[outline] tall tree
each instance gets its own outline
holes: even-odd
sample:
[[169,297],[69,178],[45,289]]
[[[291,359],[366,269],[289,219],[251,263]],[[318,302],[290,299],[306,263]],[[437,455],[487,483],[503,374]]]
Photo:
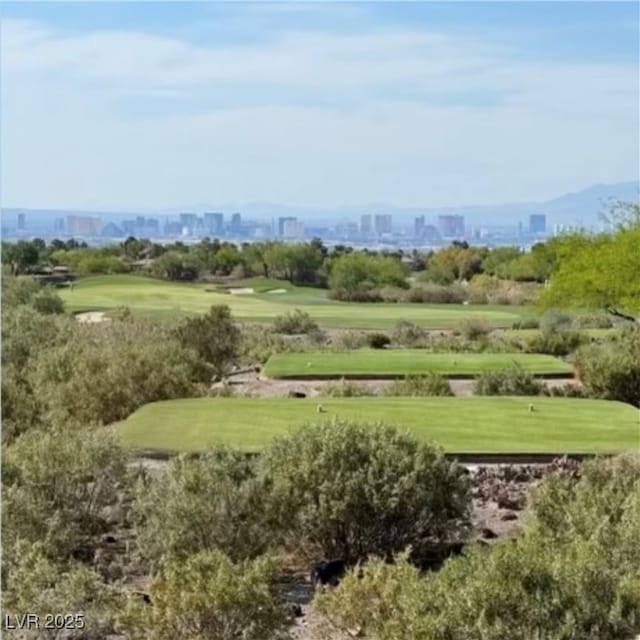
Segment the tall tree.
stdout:
[[610,219],[614,225],[614,231],[591,236],[583,233],[567,236],[558,244],[558,268],[542,298],[542,304],[547,307],[564,307],[601,308],[616,316],[631,320],[640,321],[640,204],[629,204],[623,209],[618,209]]

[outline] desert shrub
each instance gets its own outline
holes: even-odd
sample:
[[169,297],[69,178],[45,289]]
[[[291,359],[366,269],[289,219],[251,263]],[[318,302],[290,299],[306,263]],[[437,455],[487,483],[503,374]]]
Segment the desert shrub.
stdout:
[[40,313],[45,314],[62,314],[64,311],[64,302],[56,292],[50,287],[42,287],[38,293],[34,297],[32,301],[33,308]]
[[220,448],[196,458],[183,456],[174,459],[166,473],[148,483],[143,483],[137,488],[133,512],[139,549],[142,556],[157,568],[164,558],[183,558],[202,551],[220,550],[235,560],[255,557],[266,551],[272,541],[271,530],[265,523],[267,517],[263,492],[252,461],[244,453]]
[[560,386],[556,386],[546,387],[543,392],[547,396],[554,397],[587,398],[591,397],[588,391],[579,385],[571,383],[567,383]]
[[414,347],[423,346],[429,341],[429,334],[427,330],[420,326],[407,321],[399,321],[394,327],[391,334],[391,339],[394,344],[409,347]]
[[223,377],[237,360],[239,349],[240,331],[233,321],[229,307],[225,305],[215,305],[210,307],[209,311],[205,314],[184,320],[175,330],[175,334],[183,347],[191,349],[197,353],[202,362],[218,377]]
[[469,507],[469,488],[467,479],[455,462],[449,462],[439,450],[383,425],[357,424],[339,420],[329,422],[307,426],[288,436],[276,439],[265,451],[261,461],[271,489],[271,501],[274,518],[287,525],[289,535],[299,543],[301,549],[327,558],[362,559],[371,554],[388,556],[412,544],[417,559],[429,543],[463,535]]
[[385,395],[392,396],[409,396],[413,397],[422,396],[454,396],[449,383],[444,377],[434,373],[429,373],[425,375],[408,375],[400,380],[394,380],[392,384],[385,390]]
[[350,330],[342,331],[336,334],[332,339],[332,344],[335,349],[340,350],[355,350],[363,347],[367,345],[366,333],[360,331]]
[[511,329],[518,330],[538,329],[540,325],[538,318],[524,318],[514,322]]
[[539,332],[533,337],[525,340],[525,351],[532,353],[536,353],[547,354],[557,356],[566,356],[572,353],[581,345],[589,341],[588,336],[577,331],[571,330],[549,330]]
[[603,313],[594,313],[588,314],[581,314],[575,317],[573,321],[573,326],[577,329],[585,329],[589,328],[596,329],[608,329],[613,327],[614,325],[611,317]]
[[333,397],[359,397],[376,395],[374,393],[367,385],[344,379],[346,378],[342,378],[338,381],[332,381],[327,383],[322,389],[322,395]]
[[16,616],[22,616],[27,612],[37,615],[42,625],[41,629],[22,630],[19,636],[14,636],[13,632],[5,630],[8,637],[19,637],[24,640],[59,637],[59,631],[51,632],[57,635],[43,635],[45,616],[58,613],[69,616],[68,621],[72,630],[66,631],[64,637],[69,639],[98,640],[109,636],[114,630],[115,615],[124,601],[120,590],[104,583],[94,570],[80,563],[60,564],[53,562],[43,550],[42,544],[22,540],[11,557],[3,556],[3,588],[2,597],[3,613],[16,624]]
[[391,343],[389,336],[384,333],[377,332],[367,334],[366,338],[368,346],[373,349],[383,349]]
[[538,395],[542,393],[545,387],[543,383],[539,381],[531,374],[525,371],[519,366],[515,364],[507,369],[495,371],[486,371],[477,376],[474,381],[473,392],[477,395]]
[[332,299],[349,302],[363,302],[368,303],[383,302],[383,297],[379,290],[375,289],[361,290],[335,289],[331,289],[328,296]]
[[275,562],[266,557],[234,563],[222,553],[214,550],[200,552],[180,560],[170,560],[153,578],[150,590],[151,605],[145,605],[131,598],[119,621],[119,630],[133,640],[165,640],[169,638],[179,638],[183,640],[238,640],[273,640],[284,637],[289,618],[274,589]]
[[393,287],[408,288],[408,283],[406,282],[407,270],[400,260],[390,256],[383,256],[362,252],[354,252],[339,255],[331,260],[329,271],[329,286],[332,291],[351,292],[365,292],[389,286]]
[[570,329],[573,322],[572,316],[553,309],[544,313],[539,320],[539,324],[540,330],[544,333],[550,333]]
[[108,312],[108,317],[113,320],[120,321],[125,321],[130,320],[133,316],[130,307],[126,306],[118,306]]
[[4,309],[25,305],[30,305],[35,297],[41,290],[41,285],[33,278],[29,276],[11,276],[3,274],[2,281],[2,305]]
[[394,303],[403,302],[404,298],[405,289],[397,287],[383,287],[377,291],[384,302]]
[[415,303],[448,303],[459,304],[466,300],[467,296],[463,288],[458,285],[453,285],[445,286],[432,283],[426,283],[411,288],[404,292],[403,301]]
[[640,328],[634,328],[626,331],[614,342],[586,346],[582,348],[575,354],[574,363],[579,376],[589,394],[593,396],[630,403],[635,406],[640,407]]
[[21,540],[31,544],[42,543],[42,551],[54,562],[64,562],[71,558],[72,553],[92,541],[94,537],[104,531],[106,524],[103,509],[117,502],[119,492],[127,483],[125,452],[112,435],[103,431],[54,431],[42,432],[32,429],[3,450],[2,523],[3,550],[6,556],[14,555]]
[[39,397],[44,407],[44,418],[58,424],[72,422],[80,425],[95,424],[108,424],[123,419],[139,407],[149,402],[174,398],[203,395],[205,388],[202,382],[211,377],[194,351],[181,346],[170,331],[152,323],[138,320],[130,322],[117,322],[75,325],[72,339],[43,351],[35,357],[26,376],[33,390]]
[[421,575],[409,562],[406,555],[397,557],[393,565],[375,559],[349,573],[336,590],[317,593],[313,606],[324,624],[329,619],[334,630],[349,631],[374,640],[405,637],[415,640],[504,640],[512,638],[543,638],[547,640],[613,640],[632,637],[640,628],[640,552],[637,541],[640,530],[640,466],[637,457],[623,457],[612,460],[597,460],[586,464],[581,480],[556,474],[544,480],[533,493],[530,515],[522,533],[516,539],[500,542],[490,548],[476,546],[468,548],[464,556],[448,560],[439,572]]
[[311,318],[309,314],[299,309],[296,309],[283,315],[275,317],[273,324],[273,329],[276,333],[287,334],[306,334],[320,330],[318,324]]
[[239,361],[245,364],[263,363],[267,361],[272,354],[287,352],[301,352],[319,348],[311,335],[298,335],[288,336],[274,333],[271,328],[257,325],[244,325],[241,334],[239,349]]
[[478,340],[482,338],[486,338],[492,330],[489,324],[484,320],[477,318],[465,318],[459,325],[458,329],[463,336],[468,340]]

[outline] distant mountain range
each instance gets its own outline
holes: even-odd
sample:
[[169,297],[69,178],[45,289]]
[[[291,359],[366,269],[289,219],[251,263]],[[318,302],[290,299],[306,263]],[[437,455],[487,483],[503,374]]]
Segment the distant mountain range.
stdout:
[[269,219],[284,216],[296,216],[309,224],[325,225],[348,219],[355,220],[359,215],[367,213],[386,213],[394,215],[394,225],[410,223],[415,216],[424,215],[428,220],[443,214],[464,215],[466,225],[499,226],[515,226],[521,221],[526,223],[529,215],[536,213],[546,214],[548,224],[578,225],[588,227],[598,224],[600,214],[606,211],[610,202],[617,200],[638,202],[640,198],[640,181],[594,185],[573,193],[568,193],[549,201],[511,203],[491,205],[431,208],[399,207],[389,204],[374,204],[329,208],[292,206],[273,203],[225,203],[221,204],[201,203],[171,209],[123,212],[31,209],[25,208],[3,208],[3,217],[24,213],[35,222],[76,213],[99,215],[104,221],[125,219],[137,215],[154,215],[158,216],[175,215],[181,212],[223,211],[226,215],[238,211],[247,219]]

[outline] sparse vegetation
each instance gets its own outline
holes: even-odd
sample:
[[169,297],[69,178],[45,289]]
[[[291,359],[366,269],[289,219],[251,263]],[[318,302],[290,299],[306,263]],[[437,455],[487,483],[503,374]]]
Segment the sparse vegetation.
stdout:
[[299,309],[296,309],[283,315],[275,318],[273,324],[273,330],[277,333],[293,335],[294,334],[307,334],[319,330],[318,324],[311,318],[309,314]]
[[385,391],[385,395],[392,396],[407,396],[411,397],[428,396],[454,396],[449,383],[444,377],[433,373],[424,375],[410,375],[401,380],[395,380]]
[[474,384],[474,393],[477,395],[503,395],[532,396],[541,394],[545,388],[544,384],[537,380],[534,376],[517,365],[514,365],[509,368],[502,370],[485,372],[476,377]]

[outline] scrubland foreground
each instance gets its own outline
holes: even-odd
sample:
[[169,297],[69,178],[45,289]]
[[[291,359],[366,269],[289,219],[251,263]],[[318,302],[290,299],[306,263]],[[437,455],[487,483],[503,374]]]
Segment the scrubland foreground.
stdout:
[[[26,273],[34,253],[24,244],[7,254],[2,303],[2,604],[7,638],[262,640],[291,637],[318,639],[361,637],[373,640],[629,640],[640,631],[640,437],[640,362],[638,212],[632,205],[606,235],[562,237],[528,255],[525,267],[544,270],[550,287],[531,292],[541,304],[508,323],[535,333],[516,336],[462,311],[462,324],[435,334],[419,322],[395,321],[384,331],[323,330],[322,316],[282,303],[283,313],[260,325],[239,323],[227,305],[205,305],[206,313],[138,313],[126,308],[109,308],[106,322],[84,324],[67,313],[61,296]],[[487,366],[468,380],[473,397],[453,397],[453,383],[435,371],[395,377],[384,389],[345,379],[330,380],[319,398],[242,398],[229,379],[240,370],[260,371],[273,354],[312,353],[312,363],[335,353],[357,359],[365,346],[384,355],[412,347],[426,354],[480,354]],[[339,310],[346,303],[358,318],[382,300],[400,309],[413,287],[399,257],[345,253],[318,261],[312,274],[290,267],[285,279],[325,275],[332,301],[316,305]],[[569,457],[543,468],[466,469],[444,455],[443,449],[530,450],[535,444],[560,454],[584,451],[615,453],[578,464]],[[425,286],[413,297],[470,295],[470,283],[492,254],[456,246],[441,257],[422,260],[426,278],[454,279],[437,290]],[[147,282],[205,276],[202,263],[219,260],[220,245],[195,265],[175,248],[153,257]],[[506,366],[494,354],[552,355],[573,377],[554,387],[521,366]],[[37,258],[74,261],[88,270],[93,250],[30,245]],[[135,458],[141,444],[191,451],[164,462]],[[48,614],[67,630],[23,627],[28,612],[44,623]],[[495,270],[522,268],[524,259],[511,253]],[[128,266],[120,247],[108,259],[109,270]],[[464,407],[486,407],[483,418],[472,426]],[[604,318],[611,323],[603,334],[586,332]],[[424,302],[412,301],[418,317],[431,312]],[[217,446],[212,434],[224,434],[225,446]],[[322,250],[304,245],[299,255]],[[65,300],[82,290],[82,279]]]

